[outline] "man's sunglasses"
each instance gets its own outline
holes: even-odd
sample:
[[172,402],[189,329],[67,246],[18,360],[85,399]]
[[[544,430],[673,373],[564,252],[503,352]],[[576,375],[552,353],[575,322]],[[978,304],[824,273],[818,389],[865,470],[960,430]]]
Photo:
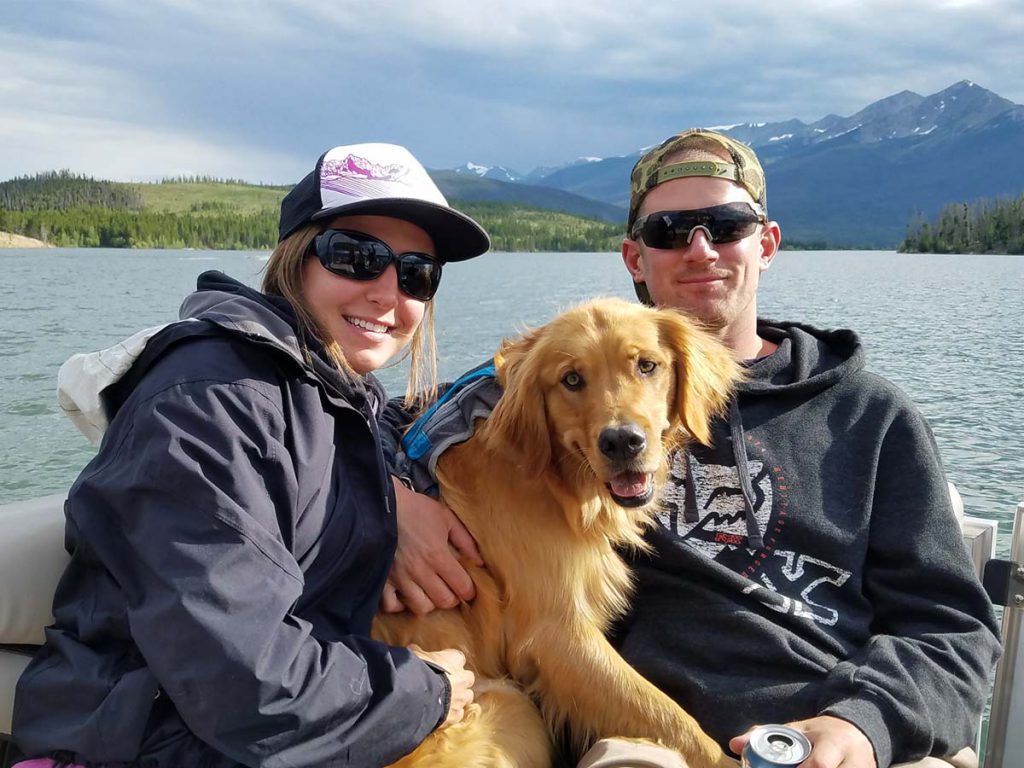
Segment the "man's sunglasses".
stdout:
[[658,249],[675,249],[682,248],[691,243],[695,231],[701,228],[712,243],[718,244],[738,241],[754,233],[758,225],[767,221],[764,214],[746,202],[735,202],[697,209],[653,212],[637,219],[631,231],[631,238],[637,240],[641,238],[647,246]]
[[428,301],[434,296],[438,288],[442,271],[441,263],[428,254],[417,252],[408,252],[396,255],[386,242],[357,231],[328,229],[314,238],[314,248],[319,261],[328,271],[340,276],[357,280],[367,281],[379,278],[391,263],[396,264],[398,288],[412,298],[422,301]]

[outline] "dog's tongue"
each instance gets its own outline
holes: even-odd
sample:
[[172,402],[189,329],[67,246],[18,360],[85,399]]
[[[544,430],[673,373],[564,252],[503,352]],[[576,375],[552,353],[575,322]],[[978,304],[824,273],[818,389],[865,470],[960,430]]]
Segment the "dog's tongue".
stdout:
[[647,492],[648,486],[648,475],[644,473],[632,472],[624,472],[612,478],[609,485],[613,493],[620,498],[631,498],[643,495]]

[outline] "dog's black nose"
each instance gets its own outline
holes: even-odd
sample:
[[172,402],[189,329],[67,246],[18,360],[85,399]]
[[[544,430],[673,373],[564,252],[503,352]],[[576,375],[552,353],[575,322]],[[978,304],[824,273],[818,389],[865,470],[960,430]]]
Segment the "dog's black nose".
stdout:
[[611,427],[607,427],[599,434],[598,445],[600,452],[609,459],[616,461],[622,461],[633,458],[640,454],[646,448],[646,437],[644,432],[638,425],[631,423]]

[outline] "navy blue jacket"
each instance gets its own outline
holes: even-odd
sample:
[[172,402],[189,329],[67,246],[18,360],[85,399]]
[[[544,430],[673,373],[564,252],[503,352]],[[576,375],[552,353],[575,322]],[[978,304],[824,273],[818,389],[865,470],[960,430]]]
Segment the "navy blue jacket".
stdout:
[[376,414],[383,393],[374,380],[344,377],[317,354],[302,353],[291,308],[214,272],[205,274],[181,313],[196,320],[172,324],[153,338],[126,377],[103,394],[112,418],[98,453],[78,478],[68,497],[66,546],[72,557],[54,599],[55,626],[18,684],[14,716],[14,738],[26,755],[65,755],[76,762],[166,766],[384,766],[410,751],[435,728],[447,711],[449,691],[444,675],[409,652],[367,639],[395,546],[394,496],[380,449]]

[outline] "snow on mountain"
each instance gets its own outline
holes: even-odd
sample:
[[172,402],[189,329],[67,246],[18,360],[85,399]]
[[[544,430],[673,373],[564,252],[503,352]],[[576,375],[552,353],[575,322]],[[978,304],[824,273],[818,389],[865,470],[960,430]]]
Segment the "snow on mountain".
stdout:
[[517,172],[502,166],[485,166],[471,162],[467,162],[462,166],[452,169],[454,172],[473,175],[483,178],[493,179],[501,181],[514,182],[522,180],[523,176]]

